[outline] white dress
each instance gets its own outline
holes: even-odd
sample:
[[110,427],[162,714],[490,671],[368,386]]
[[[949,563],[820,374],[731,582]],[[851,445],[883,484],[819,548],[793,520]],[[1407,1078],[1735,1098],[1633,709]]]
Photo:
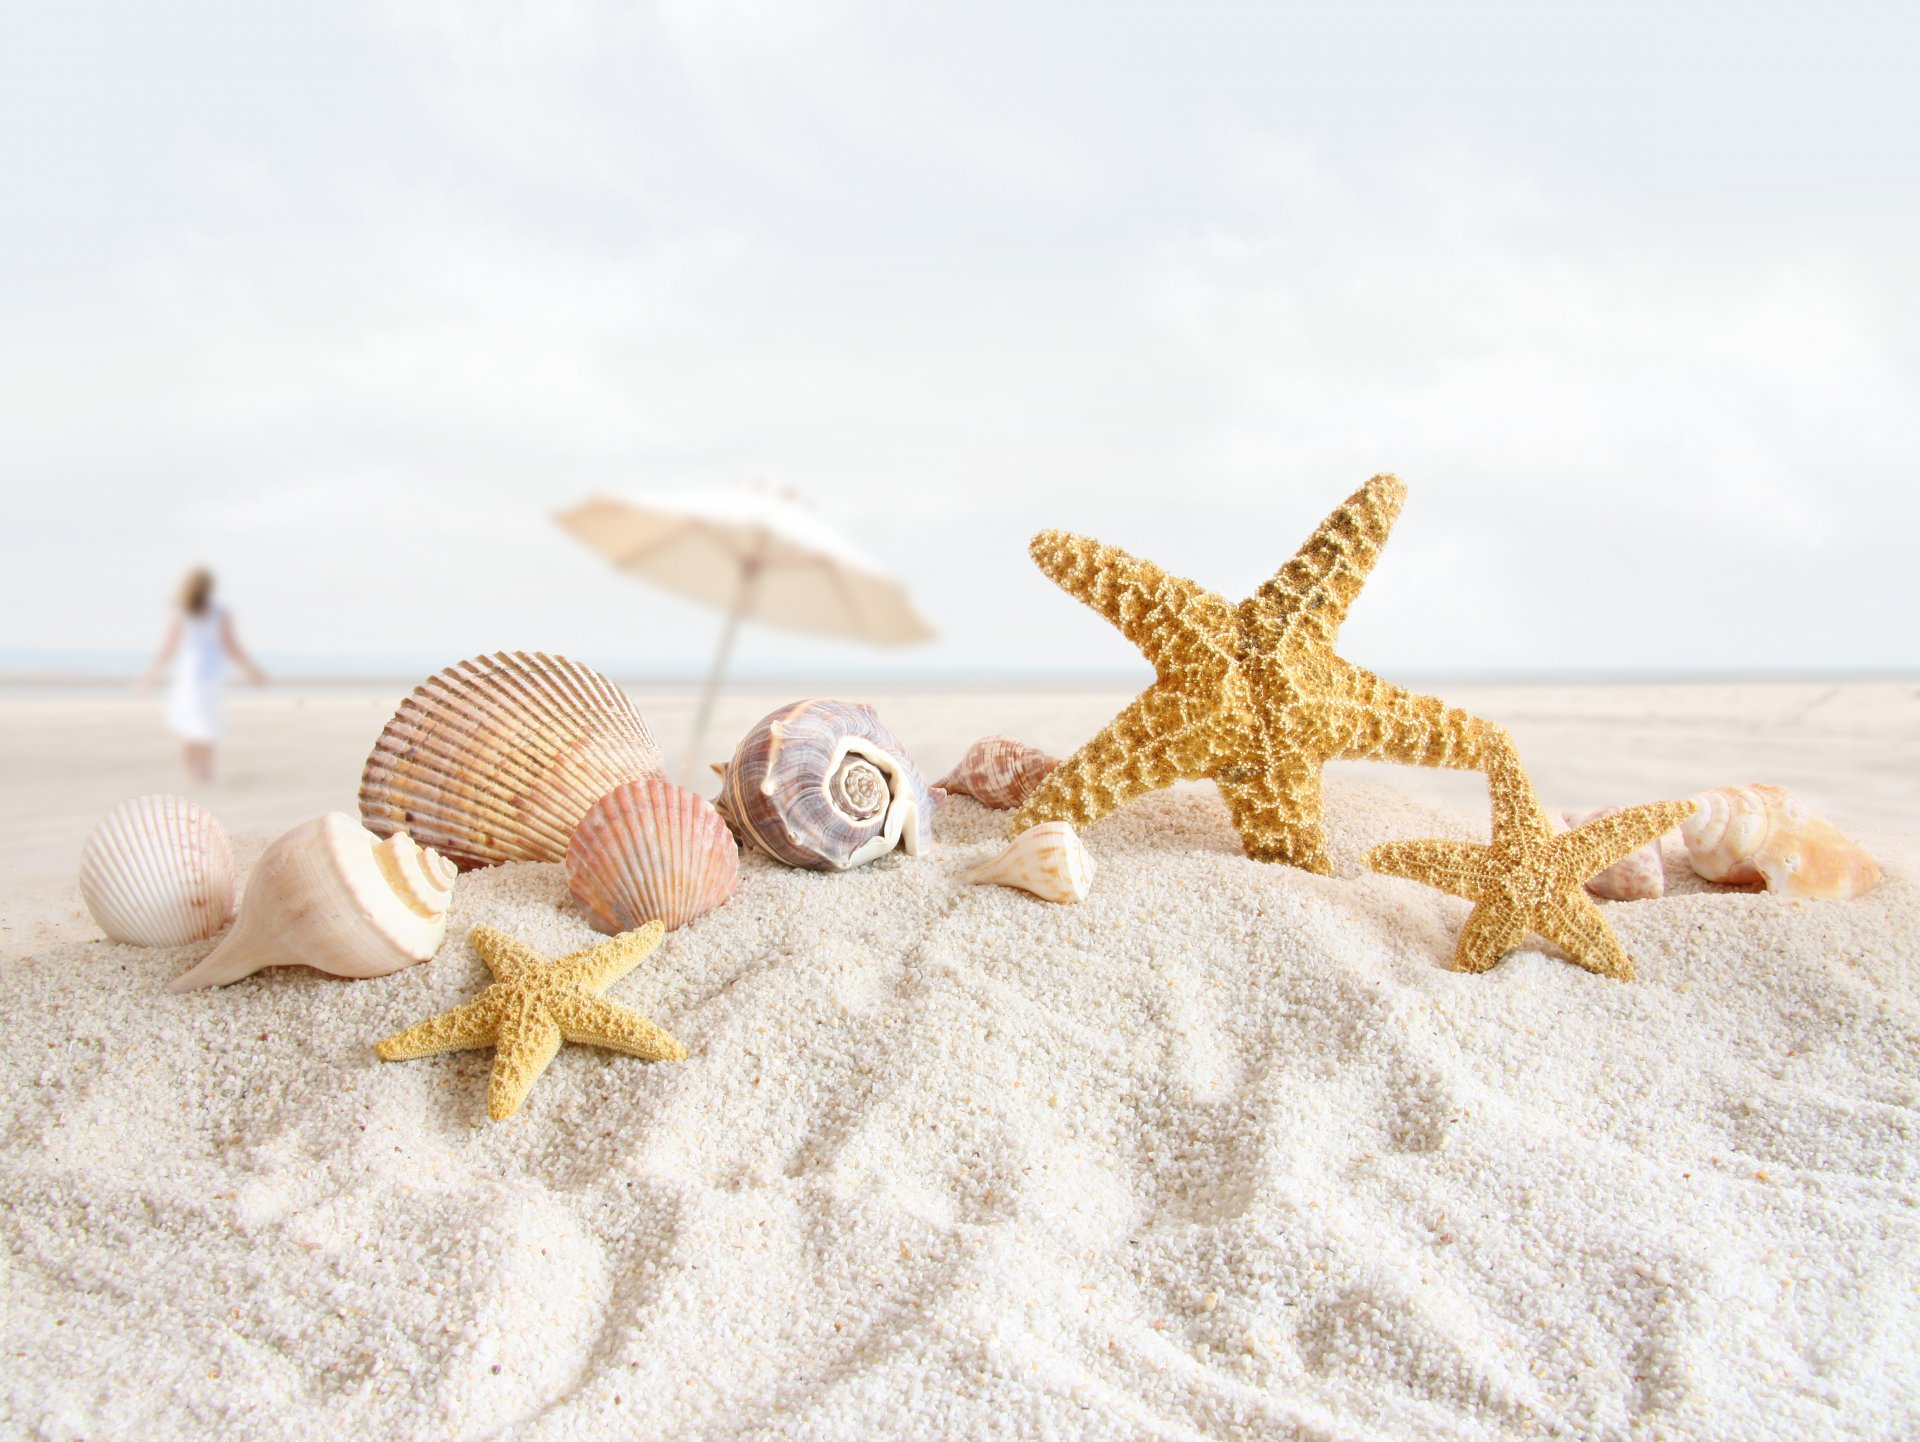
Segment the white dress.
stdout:
[[222,731],[222,683],[227,666],[227,657],[220,637],[227,612],[216,606],[201,617],[183,613],[181,643],[174,659],[167,712],[168,726],[187,741],[210,742],[218,740]]

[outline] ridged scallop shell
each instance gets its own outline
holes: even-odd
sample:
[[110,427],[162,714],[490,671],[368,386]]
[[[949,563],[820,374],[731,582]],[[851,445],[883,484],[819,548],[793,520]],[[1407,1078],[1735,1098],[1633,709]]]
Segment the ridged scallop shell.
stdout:
[[704,798],[654,777],[620,786],[594,804],[575,831],[565,856],[570,892],[595,928],[610,935],[632,930],[657,919],[673,930],[725,903],[736,890],[739,878],[738,848],[724,820]]
[[[1661,898],[1665,893],[1665,869],[1659,840],[1655,839],[1586,881],[1583,886],[1591,894],[1610,900],[1632,900]],[[1565,823],[1570,827],[1577,827],[1620,810],[1617,806],[1586,812],[1562,812]]]
[[463,661],[426,680],[406,699],[377,740],[363,771],[358,805],[365,824],[379,836],[404,830],[465,870],[516,860],[560,861],[577,824],[596,800],[625,782],[661,773],[661,755],[644,721],[621,689],[592,669],[566,658],[536,653],[503,653]]
[[975,742],[947,776],[935,784],[947,792],[967,795],[987,806],[998,809],[1017,809],[1061,762],[1038,748],[997,734]]
[[168,984],[176,992],[229,983],[270,965],[303,964],[340,977],[378,977],[431,958],[443,942],[456,871],[449,861],[400,832],[382,840],[343,812],[331,812],[295,827],[271,844],[249,875],[234,928],[198,965]]
[[187,799],[171,795],[145,795],[123,802],[100,821],[83,846],[78,879],[79,891],[91,916],[111,941],[157,947],[185,945],[215,936],[234,914],[237,874],[227,834],[212,814]]
[[1720,787],[1697,796],[1698,810],[1681,828],[1693,869],[1706,880],[1736,885],[1762,883],[1769,891],[1808,899],[1851,899],[1877,886],[1882,876],[1874,859],[1803,802],[1778,786],[1756,784],[1742,787]]
[[962,875],[961,881],[973,884],[991,883],[1021,889],[1050,902],[1079,903],[1089,894],[1095,870],[1094,859],[1069,823],[1057,821],[1042,823],[1019,834],[1002,854]]
[[822,870],[855,868],[898,847],[913,856],[931,841],[931,816],[936,799],[902,748],[867,705],[834,700],[807,700],[779,709],[761,720],[743,739],[722,776],[722,792],[714,804],[738,838],[791,866]]

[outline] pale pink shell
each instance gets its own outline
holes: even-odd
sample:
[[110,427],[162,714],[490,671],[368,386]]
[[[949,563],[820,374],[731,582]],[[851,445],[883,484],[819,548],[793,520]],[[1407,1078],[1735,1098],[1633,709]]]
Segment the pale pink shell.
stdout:
[[[1585,890],[1604,899],[1623,901],[1660,898],[1665,895],[1665,871],[1659,838],[1656,838],[1585,882]],[[1618,811],[1620,807],[1609,807],[1587,812],[1562,812],[1566,825],[1575,828]]]
[[145,795],[122,803],[101,820],[83,847],[78,888],[91,915],[110,940],[152,947],[179,947],[217,934],[235,913],[237,872],[227,836],[217,819],[192,801],[173,795]]
[[1851,899],[1878,885],[1882,873],[1869,855],[1803,802],[1778,786],[1756,784],[1744,787],[1724,786],[1699,795],[1697,811],[1681,828],[1693,869],[1706,880],[1735,885],[1763,883],[1768,890],[1796,897],[1816,899]]
[[711,805],[698,795],[653,777],[621,785],[593,804],[576,829],[564,855],[570,891],[595,928],[612,935],[660,920],[670,931],[714,909],[730,898],[739,881],[738,847],[723,820]]
[[1017,809],[1061,762],[1039,749],[1013,739],[995,735],[974,742],[949,775],[935,784],[949,793],[967,795],[986,806],[998,809]]

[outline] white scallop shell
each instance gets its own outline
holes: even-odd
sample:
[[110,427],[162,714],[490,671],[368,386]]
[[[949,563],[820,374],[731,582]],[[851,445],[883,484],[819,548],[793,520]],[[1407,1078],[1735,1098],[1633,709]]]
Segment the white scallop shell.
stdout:
[[574,828],[597,799],[627,781],[661,773],[661,756],[643,719],[620,688],[590,668],[566,658],[536,653],[502,653],[463,661],[426,680],[408,697],[380,735],[363,771],[359,801],[362,819],[378,836],[404,831],[466,870],[512,860],[561,861]]
[[[1665,893],[1665,871],[1660,842],[1657,837],[1586,881],[1583,886],[1591,894],[1610,900],[1632,900],[1661,898]],[[1566,825],[1574,828],[1618,811],[1620,807],[1610,807],[1592,811],[1561,813]]]
[[1061,762],[1042,750],[1010,738],[995,735],[976,740],[946,778],[934,784],[946,792],[967,795],[989,807],[1016,810]]
[[1698,808],[1681,829],[1693,869],[1706,880],[1737,885],[1763,883],[1769,891],[1809,899],[1851,899],[1877,886],[1882,876],[1873,858],[1800,800],[1776,785],[1718,787],[1695,798]]
[[215,936],[234,914],[237,872],[226,833],[214,816],[184,797],[148,794],[125,802],[104,817],[83,846],[78,881],[80,893],[92,917],[111,941],[163,948],[188,944]]
[[565,856],[570,892],[596,929],[612,935],[659,920],[671,931],[714,909],[731,897],[739,882],[738,848],[725,822],[704,797],[656,778],[623,784],[595,803],[576,829]]
[[431,958],[443,942],[456,870],[446,859],[400,832],[382,840],[344,813],[332,812],[297,826],[269,846],[249,876],[233,930],[196,966],[168,984],[175,992],[230,983],[269,965],[303,964],[334,975],[361,978],[381,976]]
[[1002,854],[962,875],[962,882],[975,884],[990,883],[1021,889],[1052,903],[1078,903],[1089,894],[1095,870],[1094,859],[1069,823],[1058,821],[1039,824],[1019,834]]

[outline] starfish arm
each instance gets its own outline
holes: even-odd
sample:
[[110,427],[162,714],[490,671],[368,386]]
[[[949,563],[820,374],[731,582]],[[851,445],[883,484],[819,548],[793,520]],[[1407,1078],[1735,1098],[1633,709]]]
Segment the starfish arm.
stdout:
[[377,1056],[386,1061],[413,1059],[446,1052],[484,1047],[493,1044],[498,1019],[496,1010],[483,992],[482,996],[449,1011],[426,1019],[376,1043]]
[[657,947],[665,932],[663,921],[655,920],[633,930],[619,934],[594,946],[564,956],[551,963],[555,983],[597,993],[630,972]]
[[472,929],[468,937],[489,970],[499,981],[508,981],[529,967],[543,964],[538,953],[520,941],[490,926],[480,925]]
[[1554,840],[1555,852],[1566,858],[1571,883],[1582,883],[1643,846],[1666,834],[1687,819],[1696,807],[1692,800],[1646,804],[1618,811],[1592,821]]
[[1368,867],[1377,872],[1423,883],[1457,896],[1476,901],[1486,885],[1488,847],[1478,843],[1438,839],[1423,839],[1384,843],[1371,848],[1366,857]]
[[1470,973],[1484,972],[1521,944],[1528,933],[1527,923],[1511,905],[1496,900],[1477,904],[1467,918],[1455,949],[1455,965],[1458,970]]
[[1545,851],[1555,835],[1553,825],[1543,809],[1510,735],[1503,728],[1483,722],[1485,731],[1483,769],[1487,778],[1492,814],[1492,844],[1496,855],[1514,864],[1520,857]]
[[687,1051],[674,1037],[636,1011],[603,998],[575,993],[553,997],[548,1007],[567,1042],[601,1046],[649,1061],[684,1060]]
[[1233,612],[1224,600],[1191,581],[1169,574],[1150,562],[1090,539],[1054,529],[1037,534],[1030,545],[1030,556],[1050,579],[1115,625],[1143,653],[1159,673],[1202,650],[1222,650],[1222,637],[1231,631]]
[[517,1112],[533,1085],[555,1057],[562,1042],[562,1031],[542,1005],[519,1005],[501,1021],[488,1093],[488,1116],[493,1120],[504,1120]]
[[1216,738],[1211,712],[1164,683],[1155,683],[1128,705],[1111,723],[1054,770],[1012,818],[1011,829],[1015,834],[1045,821],[1062,820],[1079,827],[1091,824],[1138,797],[1181,780],[1205,776],[1215,760]]
[[1322,826],[1322,802],[1319,763],[1295,754],[1284,759],[1268,758],[1267,764],[1247,763],[1217,767],[1212,776],[1231,813],[1245,852],[1253,860],[1291,865],[1320,875],[1332,874]]
[[1535,929],[1565,952],[1575,964],[1591,972],[1625,981],[1633,980],[1634,972],[1631,960],[1594,902],[1577,889],[1555,898],[1535,920]]
[[1484,765],[1496,727],[1435,697],[1408,690],[1336,657],[1326,704],[1323,709],[1326,759],[1381,759],[1409,765],[1455,769],[1477,769]]
[[1405,499],[1405,487],[1395,476],[1382,474],[1372,478],[1323,521],[1296,554],[1241,607],[1242,618],[1252,626],[1264,650],[1295,629],[1303,628],[1329,647],[1377,559]]

